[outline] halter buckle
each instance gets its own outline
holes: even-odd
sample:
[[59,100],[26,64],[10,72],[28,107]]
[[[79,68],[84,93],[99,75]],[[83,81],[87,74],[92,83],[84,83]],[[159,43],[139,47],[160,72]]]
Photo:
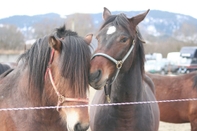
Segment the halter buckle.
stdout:
[[123,62],[121,61],[117,61],[116,66],[117,69],[121,69],[121,68],[123,64]]
[[58,97],[58,103],[62,104],[65,100],[65,97],[64,96],[59,94]]
[[108,103],[111,103],[111,100],[109,94],[107,94],[106,97]]

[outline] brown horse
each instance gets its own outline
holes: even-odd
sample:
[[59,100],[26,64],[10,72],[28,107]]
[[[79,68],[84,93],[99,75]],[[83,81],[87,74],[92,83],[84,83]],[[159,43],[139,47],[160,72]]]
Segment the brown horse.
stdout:
[[[97,38],[98,42],[98,46],[93,55],[91,61],[90,68],[89,81],[90,85],[99,91],[96,92],[92,102],[94,104],[100,104],[107,103],[106,94],[108,99],[113,103],[135,102],[148,101],[152,101],[156,99],[153,92],[154,88],[149,86],[154,84],[150,81],[146,83],[144,80],[144,62],[145,56],[144,52],[143,43],[139,36],[141,32],[137,32],[137,25],[144,19],[147,14],[149,10],[147,12],[138,15],[131,18],[127,18],[124,14],[115,15],[111,15],[110,11],[106,8],[104,8],[103,17],[105,21],[101,27],[96,38]],[[146,104],[137,105],[139,104],[109,106],[95,107],[90,106],[90,127],[92,131],[157,131],[159,126],[159,109],[157,104]],[[105,90],[101,89],[105,85]]]
[[[86,131],[89,127],[89,122],[88,107],[76,108],[59,108],[63,106],[88,104],[87,94],[88,86],[88,78],[89,66],[91,55],[89,45],[91,41],[92,35],[89,35],[84,38],[77,35],[77,33],[65,29],[65,25],[57,29],[54,34],[46,36],[36,41],[29,50],[19,57],[18,65],[14,70],[4,74],[0,80],[0,127],[0,131],[64,131],[68,130],[71,131]],[[14,109],[28,107],[47,107],[50,106],[57,106],[57,109],[31,110],[20,110],[2,111],[1,109],[14,108]]]
[[[146,73],[153,81],[155,85],[156,91],[156,96],[157,100],[175,100],[180,99],[197,98],[197,72],[192,72],[187,74],[175,76],[167,76],[154,74]],[[191,130],[193,131],[197,131],[197,101],[186,101],[184,102],[177,102],[163,103],[159,103],[160,113],[160,120],[165,122],[176,123],[186,123],[190,122],[191,124]]]

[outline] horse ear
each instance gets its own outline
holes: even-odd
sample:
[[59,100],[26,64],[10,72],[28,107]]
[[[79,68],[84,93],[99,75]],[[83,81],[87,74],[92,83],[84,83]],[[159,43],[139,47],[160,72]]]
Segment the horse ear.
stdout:
[[86,36],[84,39],[87,43],[89,46],[92,40],[93,34],[89,34],[87,35]]
[[50,36],[49,39],[49,43],[50,47],[58,51],[62,50],[61,49],[61,41],[57,39],[53,36]]
[[103,15],[103,19],[106,20],[111,14],[111,13],[105,6],[104,8]]
[[133,17],[129,19],[130,22],[134,24],[135,28],[143,19],[144,21],[144,19],[148,13],[150,9],[147,10],[147,11],[143,13]]

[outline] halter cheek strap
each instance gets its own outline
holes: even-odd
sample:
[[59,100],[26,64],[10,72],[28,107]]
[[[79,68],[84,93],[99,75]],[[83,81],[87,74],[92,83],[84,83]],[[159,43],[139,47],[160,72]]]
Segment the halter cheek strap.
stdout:
[[50,58],[47,69],[46,68],[45,79],[46,80],[47,75],[50,69],[50,67],[53,61],[55,51],[53,50],[55,49],[52,49]]
[[88,103],[89,102],[88,98],[86,99],[72,98],[67,98],[62,95],[59,93],[55,84],[52,76],[51,70],[49,67],[48,71],[49,77],[53,87],[58,97],[57,110],[58,112],[59,110],[59,106],[65,102],[67,101],[72,102],[79,102]]
[[53,48],[52,50],[50,60],[45,74],[45,78],[46,80],[46,75],[49,74],[49,77],[54,90],[55,90],[56,93],[58,97],[57,110],[58,112],[59,110],[59,106],[65,102],[67,101],[70,102],[81,102],[89,104],[87,103],[89,103],[89,99],[88,98],[84,99],[76,98],[66,98],[65,96],[61,95],[57,89],[56,85],[55,85],[51,70],[51,68],[50,68],[53,61],[55,51],[54,50]]

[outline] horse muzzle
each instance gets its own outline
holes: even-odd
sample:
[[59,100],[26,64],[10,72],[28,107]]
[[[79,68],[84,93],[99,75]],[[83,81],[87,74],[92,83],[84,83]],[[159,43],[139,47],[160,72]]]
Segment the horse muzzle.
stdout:
[[101,89],[106,83],[107,80],[105,79],[103,79],[102,71],[101,70],[97,70],[89,74],[89,82],[90,86],[97,90]]

